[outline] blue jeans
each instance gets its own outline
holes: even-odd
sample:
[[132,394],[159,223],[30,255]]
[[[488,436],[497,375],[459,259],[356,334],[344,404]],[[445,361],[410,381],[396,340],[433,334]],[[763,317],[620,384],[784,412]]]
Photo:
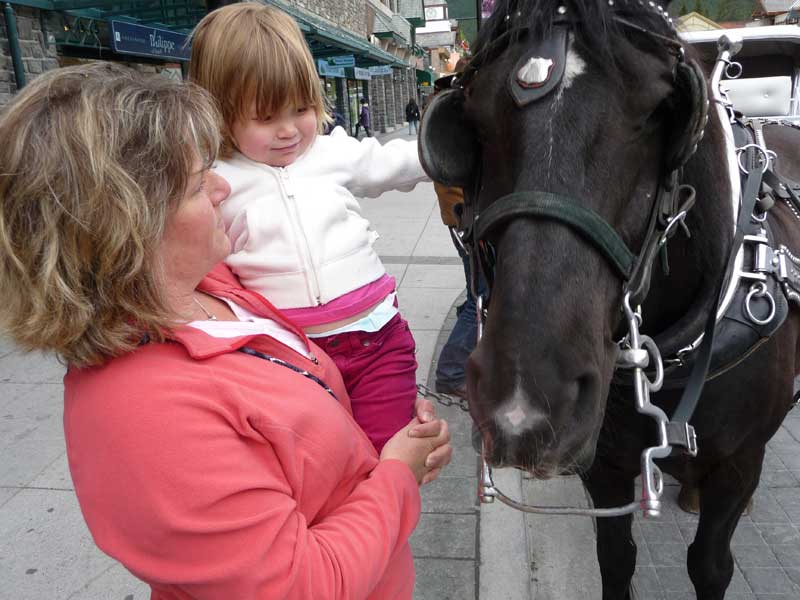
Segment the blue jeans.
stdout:
[[[477,329],[476,298],[470,293],[470,264],[467,255],[456,245],[459,254],[462,259],[467,287],[467,297],[465,302],[457,308],[457,321],[439,356],[435,379],[437,391],[452,391],[464,385],[466,360],[477,344]],[[477,293],[485,297],[487,292],[487,286],[483,276],[479,274],[477,285]]]

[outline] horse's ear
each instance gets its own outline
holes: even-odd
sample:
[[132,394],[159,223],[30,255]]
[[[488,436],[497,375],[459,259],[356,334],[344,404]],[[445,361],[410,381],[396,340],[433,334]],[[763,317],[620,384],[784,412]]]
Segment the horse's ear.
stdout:
[[464,187],[472,180],[479,161],[480,147],[474,130],[466,121],[464,114],[464,95],[461,89],[453,89],[439,94],[435,97],[422,116],[418,141],[420,159],[424,170],[433,180],[446,185]]

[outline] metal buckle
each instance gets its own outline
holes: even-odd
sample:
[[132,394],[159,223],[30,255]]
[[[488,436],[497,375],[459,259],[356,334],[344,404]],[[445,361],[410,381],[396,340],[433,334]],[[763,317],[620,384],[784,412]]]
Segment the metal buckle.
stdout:
[[668,443],[672,446],[677,446],[682,448],[683,452],[693,457],[697,455],[698,450],[696,433],[693,427],[687,422],[680,422],[670,421],[665,424]]

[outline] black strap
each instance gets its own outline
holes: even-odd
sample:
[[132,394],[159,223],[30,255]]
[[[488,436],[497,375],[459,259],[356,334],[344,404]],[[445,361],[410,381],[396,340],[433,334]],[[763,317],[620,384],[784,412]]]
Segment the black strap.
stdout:
[[338,403],[338,399],[333,391],[324,381],[310,373],[285,361],[247,347],[242,347],[238,350],[244,353],[270,362],[287,368],[315,382],[334,398]]
[[569,226],[576,230],[597,247],[625,281],[630,277],[635,257],[614,229],[596,213],[570,197],[550,192],[524,191],[510,194],[498,199],[477,217],[474,226],[474,235],[476,240],[484,239],[491,228],[503,222],[518,217],[547,218],[556,220]]
[[671,444],[688,448],[696,447],[693,428],[689,424],[701,395],[710,366],[716,321],[723,285],[734,264],[736,256],[744,238],[746,226],[752,215],[761,185],[765,165],[754,165],[750,170],[743,193],[739,216],[729,258],[717,288],[716,296],[717,300],[713,305],[705,326],[704,337],[698,352],[697,358],[679,403],[671,419],[668,431]]

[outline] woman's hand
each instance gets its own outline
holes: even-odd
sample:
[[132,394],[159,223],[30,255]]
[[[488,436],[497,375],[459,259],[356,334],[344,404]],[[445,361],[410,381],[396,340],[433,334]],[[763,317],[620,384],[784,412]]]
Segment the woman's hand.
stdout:
[[451,462],[452,450],[448,425],[445,420],[437,419],[424,424],[420,422],[418,418],[414,418],[408,425],[396,433],[384,446],[380,456],[381,460],[395,459],[407,464],[414,474],[420,486],[436,479],[444,466]]

